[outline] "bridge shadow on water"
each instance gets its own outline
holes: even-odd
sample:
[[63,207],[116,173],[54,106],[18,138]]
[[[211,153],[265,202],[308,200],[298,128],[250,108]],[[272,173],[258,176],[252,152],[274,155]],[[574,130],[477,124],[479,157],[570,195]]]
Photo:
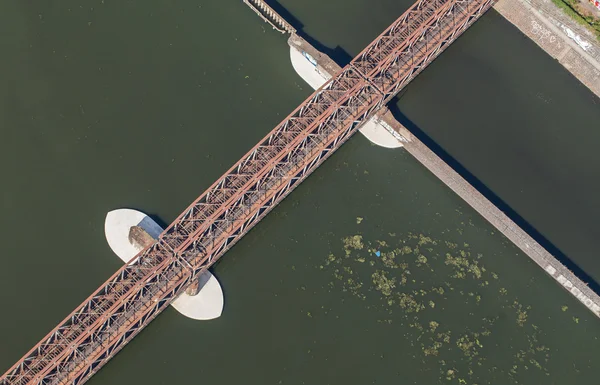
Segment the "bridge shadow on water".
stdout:
[[400,110],[396,104],[398,97],[390,102],[388,106],[394,117],[422,142],[481,193],[520,227],[559,261],[592,289],[595,293],[600,293],[600,284],[591,277],[565,254],[557,247],[553,244],[528,222],[475,176],[456,160],[405,115]]
[[330,48],[322,44],[317,40],[309,35],[304,30],[304,25],[292,14],[285,8],[275,0],[266,0],[265,2],[270,6],[291,25],[297,30],[296,34],[304,39],[318,50],[326,54],[342,67],[348,64],[353,58],[349,53],[339,46],[332,48]]

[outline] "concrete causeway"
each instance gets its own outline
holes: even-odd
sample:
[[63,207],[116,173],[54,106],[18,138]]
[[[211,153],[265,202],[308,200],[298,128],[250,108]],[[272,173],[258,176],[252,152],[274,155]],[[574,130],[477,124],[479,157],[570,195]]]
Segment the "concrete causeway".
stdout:
[[413,136],[411,140],[404,142],[404,148],[445,184],[510,240],[547,273],[588,308],[598,317],[600,317],[600,297],[560,262],[482,194],[417,138]]

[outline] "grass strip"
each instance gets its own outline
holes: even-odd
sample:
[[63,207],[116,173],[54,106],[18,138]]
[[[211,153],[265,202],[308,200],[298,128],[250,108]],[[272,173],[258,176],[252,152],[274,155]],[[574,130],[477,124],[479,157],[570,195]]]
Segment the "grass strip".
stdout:
[[552,0],[552,2],[560,8],[569,16],[577,22],[582,25],[586,27],[594,33],[600,42],[600,18],[595,17],[591,15],[581,15],[577,9],[578,1],[576,0]]

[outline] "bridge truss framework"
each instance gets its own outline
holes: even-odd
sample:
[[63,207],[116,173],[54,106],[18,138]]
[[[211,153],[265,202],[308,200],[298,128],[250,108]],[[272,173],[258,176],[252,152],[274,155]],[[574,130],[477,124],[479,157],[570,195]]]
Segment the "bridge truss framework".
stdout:
[[351,136],[363,122],[369,119],[430,63],[493,4],[493,0],[422,0],[417,2],[379,36],[333,78],[317,90],[199,197],[161,234],[157,242],[142,251],[120,269],[0,378],[0,385],[34,385],[83,384],[207,269],[217,260]]

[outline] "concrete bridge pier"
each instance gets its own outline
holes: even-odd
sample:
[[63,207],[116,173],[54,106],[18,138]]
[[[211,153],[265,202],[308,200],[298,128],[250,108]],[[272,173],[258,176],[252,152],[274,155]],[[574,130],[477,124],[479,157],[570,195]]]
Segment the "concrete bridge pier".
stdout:
[[[339,72],[341,71],[341,67],[332,59],[327,55],[321,52],[297,34],[293,33],[288,40],[288,44],[290,47],[290,58],[293,67],[300,77],[315,90],[319,88]],[[367,121],[360,127],[359,132],[374,144],[386,148],[397,148],[402,147],[406,139],[401,137],[398,133],[392,129],[397,123],[394,117],[386,109]]]
[[199,293],[200,289],[200,280],[197,278],[195,278],[191,285],[186,289],[185,293],[189,296],[195,296]]
[[[108,212],[105,222],[105,236],[112,251],[126,264],[143,249],[156,242],[163,230],[157,223],[145,214],[139,211],[130,209],[121,209]],[[222,289],[218,281],[210,271],[206,270],[197,276],[189,287],[171,303],[172,307],[185,316],[197,320],[208,320],[220,317],[224,306],[224,298]]]

